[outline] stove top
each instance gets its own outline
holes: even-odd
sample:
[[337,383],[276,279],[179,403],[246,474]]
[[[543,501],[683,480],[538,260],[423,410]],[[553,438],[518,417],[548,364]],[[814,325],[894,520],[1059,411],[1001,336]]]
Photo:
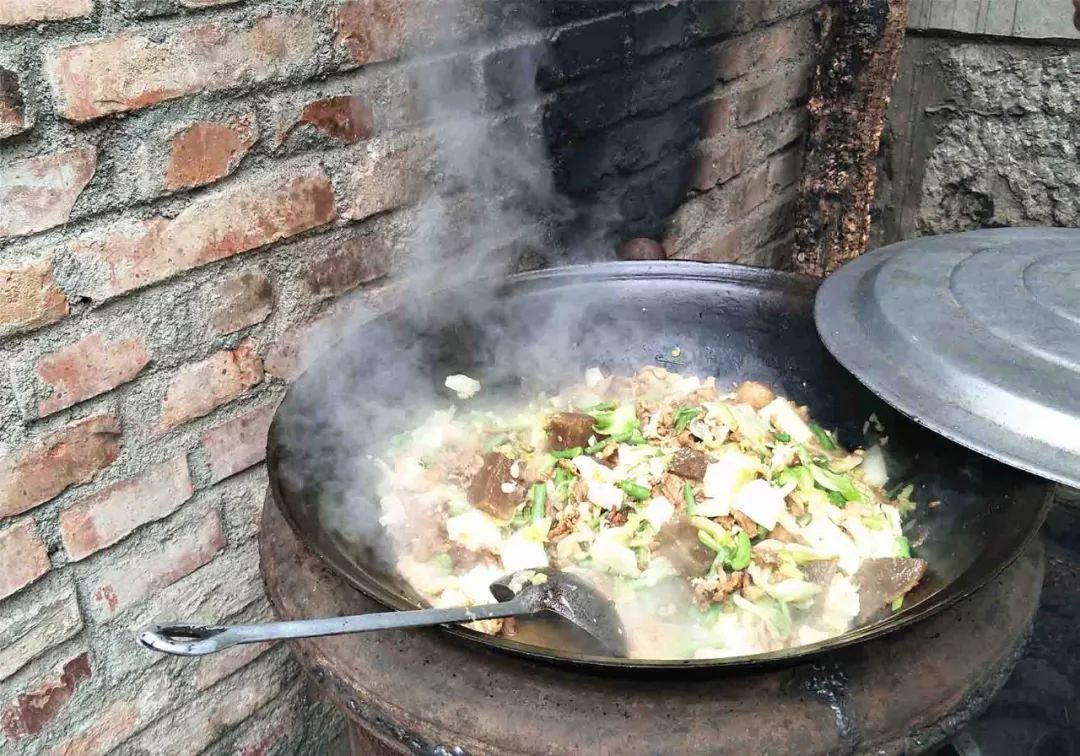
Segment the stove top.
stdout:
[[984,714],[949,744],[935,752],[932,756],[1080,756],[1080,594],[1080,490],[1062,488],[1044,529],[1046,544],[1045,576],[1040,605],[1031,637],[1010,678]]

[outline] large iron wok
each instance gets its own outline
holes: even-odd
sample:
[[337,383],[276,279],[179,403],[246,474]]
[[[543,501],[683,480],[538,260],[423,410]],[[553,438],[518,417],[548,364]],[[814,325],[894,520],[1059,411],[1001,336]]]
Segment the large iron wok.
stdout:
[[294,530],[332,568],[360,590],[394,610],[417,608],[419,599],[395,571],[388,538],[379,526],[373,455],[390,439],[451,398],[441,384],[448,374],[465,373],[484,383],[480,397],[530,396],[578,380],[588,365],[626,373],[657,362],[675,371],[716,376],[722,383],[755,378],[775,385],[779,392],[805,405],[850,448],[862,444],[865,423],[872,413],[886,426],[890,478],[913,483],[920,507],[904,525],[913,541],[927,533],[918,554],[930,561],[928,574],[898,612],[877,623],[817,644],[751,657],[690,661],[621,659],[540,647],[447,625],[444,631],[478,644],[549,662],[621,669],[726,668],[799,659],[878,637],[912,624],[972,594],[1007,566],[1041,525],[1050,501],[1051,484],[969,451],[905,419],[871,394],[829,356],[816,334],[812,312],[816,281],[791,274],[732,265],[684,263],[609,263],[521,274],[497,284],[471,284],[417,300],[348,331],[295,381],[279,409],[269,435],[268,459],[272,496]]

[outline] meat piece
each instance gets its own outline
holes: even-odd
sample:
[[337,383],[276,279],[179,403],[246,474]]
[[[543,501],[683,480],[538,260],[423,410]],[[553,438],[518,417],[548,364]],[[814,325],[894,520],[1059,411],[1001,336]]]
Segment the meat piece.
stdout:
[[778,525],[766,535],[768,539],[775,540],[785,543],[796,543],[796,537],[780,525]]
[[547,427],[550,440],[551,450],[562,450],[588,446],[590,437],[595,434],[594,428],[595,420],[589,414],[569,412],[554,413],[549,419]]
[[667,558],[674,568],[682,575],[693,576],[701,575],[708,571],[716,554],[701,543],[697,536],[697,529],[687,519],[679,518],[664,525],[656,535],[656,556]]
[[723,601],[726,596],[739,588],[744,579],[744,572],[735,572],[728,576],[721,569],[714,579],[708,580],[701,578],[692,581],[695,604],[703,610],[707,610],[711,604]]
[[662,496],[677,507],[682,500],[683,480],[676,476],[666,472],[662,477],[658,485],[654,486],[652,490],[652,496]]
[[838,569],[836,560],[831,559],[829,560],[817,560],[808,562],[799,566],[800,570],[808,581],[824,588],[828,586],[831,582]]
[[738,386],[736,390],[736,398],[738,402],[748,404],[756,411],[762,409],[776,398],[774,392],[767,386],[761,383],[753,381],[746,381]]
[[732,516],[737,524],[745,531],[750,538],[756,538],[758,533],[758,524],[740,511],[736,509],[732,509]]
[[503,620],[503,624],[500,633],[501,637],[506,637],[513,638],[517,633],[517,619],[513,617],[508,617]]
[[862,624],[871,621],[878,612],[897,598],[904,595],[918,584],[925,574],[927,567],[926,560],[915,558],[873,558],[864,560],[854,577],[859,594],[860,612],[855,622]]
[[713,402],[718,400],[720,396],[719,391],[713,386],[707,386],[696,390],[687,395],[686,400],[689,406],[697,406],[709,402]]
[[627,519],[626,511],[619,509],[617,510],[612,510],[608,517],[608,524],[613,527],[617,527],[626,523]]
[[700,481],[704,479],[706,469],[710,461],[708,456],[704,453],[693,449],[685,448],[680,448],[673,456],[668,468],[669,472],[686,479]]
[[[515,510],[522,499],[522,493],[510,471],[514,461],[497,452],[489,452],[483,456],[483,465],[473,478],[467,491],[468,499],[472,505],[499,520],[508,521],[512,518]],[[503,490],[503,484],[513,484],[516,488],[509,492]]]

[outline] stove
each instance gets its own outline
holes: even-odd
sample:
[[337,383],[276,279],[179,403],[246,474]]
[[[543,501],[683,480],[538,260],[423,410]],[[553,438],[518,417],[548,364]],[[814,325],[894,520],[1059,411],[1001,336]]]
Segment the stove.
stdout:
[[[1064,670],[1024,653],[1038,606],[1045,564],[1043,539],[1034,539],[1013,565],[970,599],[911,628],[802,664],[752,672],[606,676],[536,663],[475,647],[435,630],[398,631],[293,642],[293,651],[318,687],[337,704],[348,721],[353,754],[406,753],[465,756],[515,753],[578,754],[736,753],[741,754],[926,753],[998,756],[991,748],[1011,726],[1008,717],[1030,719],[1028,698],[1042,700],[1032,686],[1055,685]],[[281,619],[294,619],[378,611],[380,607],[331,571],[297,539],[268,495],[260,535],[261,568],[270,599]],[[1046,721],[1040,747],[1055,745],[1052,722]],[[1056,544],[1051,543],[1050,575],[1057,569]],[[1016,681],[1026,673],[1035,683]],[[1047,665],[1058,677],[1043,676]],[[1047,594],[1058,595],[1052,580]]]

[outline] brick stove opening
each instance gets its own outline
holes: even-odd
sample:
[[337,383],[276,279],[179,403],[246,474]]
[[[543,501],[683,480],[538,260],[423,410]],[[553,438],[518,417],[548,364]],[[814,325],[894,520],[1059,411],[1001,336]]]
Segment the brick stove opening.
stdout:
[[[341,725],[327,704],[311,700],[285,648],[251,647],[194,663],[159,657],[134,647],[134,629],[165,616],[251,622],[269,618],[254,542],[266,479],[261,463],[268,424],[305,348],[337,317],[391,300],[401,279],[442,257],[526,266],[609,258],[629,238],[659,239],[671,258],[789,266],[808,82],[815,58],[814,0],[745,0],[721,2],[326,0],[7,0],[0,8],[0,359],[0,663],[0,744],[5,753],[199,752],[260,754],[274,749],[318,751]],[[484,163],[455,170],[447,136],[476,128],[490,140],[475,152]],[[517,167],[490,160],[494,144],[510,155],[542,156]]]

